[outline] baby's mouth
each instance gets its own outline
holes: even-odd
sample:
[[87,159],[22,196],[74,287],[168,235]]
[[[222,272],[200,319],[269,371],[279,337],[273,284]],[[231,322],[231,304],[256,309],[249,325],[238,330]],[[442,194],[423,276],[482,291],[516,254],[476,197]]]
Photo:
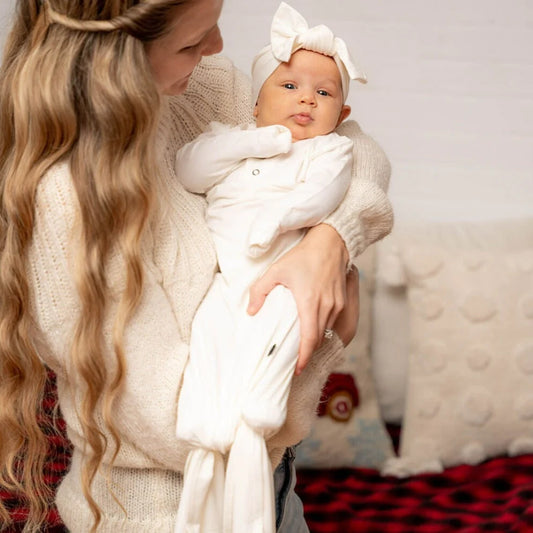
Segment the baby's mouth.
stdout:
[[296,123],[303,125],[310,123],[313,119],[309,113],[298,113],[294,115],[293,116],[293,120],[294,119]]

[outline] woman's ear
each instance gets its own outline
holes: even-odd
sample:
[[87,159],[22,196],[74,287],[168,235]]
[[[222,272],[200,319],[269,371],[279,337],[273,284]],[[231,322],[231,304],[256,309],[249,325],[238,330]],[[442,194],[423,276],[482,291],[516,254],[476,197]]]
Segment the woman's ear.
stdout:
[[350,114],[351,112],[351,107],[348,105],[343,105],[343,106],[339,115],[339,118],[336,126],[340,125]]

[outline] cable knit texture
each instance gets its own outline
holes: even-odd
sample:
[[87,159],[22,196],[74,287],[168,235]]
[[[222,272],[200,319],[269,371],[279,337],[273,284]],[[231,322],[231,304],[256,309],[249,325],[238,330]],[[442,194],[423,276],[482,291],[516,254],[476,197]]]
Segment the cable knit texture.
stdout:
[[[198,135],[213,120],[234,125],[251,119],[250,83],[226,58],[206,58],[195,72],[184,95],[165,99],[159,135],[161,173],[159,214],[145,235],[143,258],[146,276],[143,298],[125,333],[127,361],[126,384],[114,410],[122,441],[121,450],[110,473],[112,490],[127,512],[127,517],[110,496],[104,472],[96,478],[92,488],[94,496],[104,512],[99,531],[106,532],[164,533],[173,531],[182,485],[181,475],[188,450],[178,445],[175,435],[177,401],[182,374],[187,358],[192,318],[213,277],[216,267],[214,248],[204,219],[205,199],[185,191],[173,173],[174,157],[178,148]],[[73,329],[81,311],[72,275],[75,265],[78,224],[78,205],[67,164],[58,164],[43,177],[37,193],[35,231],[30,253],[29,275],[32,282],[34,312],[46,344],[41,357],[57,373],[59,402],[74,449],[71,469],[60,486],[57,497],[58,509],[66,525],[72,533],[89,531],[93,518],[81,492],[80,468],[85,444],[76,415],[80,394],[68,362]],[[343,204],[327,221],[342,235],[353,258],[372,242],[388,232],[391,224],[391,211],[383,190],[387,186],[389,166],[381,150],[353,122],[348,135],[354,140],[357,160],[357,175]],[[296,443],[308,432],[322,383],[343,352],[340,340],[335,337],[318,350],[308,368],[295,381],[290,395],[287,423],[267,444],[273,466],[277,465],[286,446]],[[124,284],[121,257],[112,256],[109,266],[111,296],[115,295]],[[117,299],[112,297],[109,316],[113,316]],[[111,323],[107,323],[105,334],[110,339]]]

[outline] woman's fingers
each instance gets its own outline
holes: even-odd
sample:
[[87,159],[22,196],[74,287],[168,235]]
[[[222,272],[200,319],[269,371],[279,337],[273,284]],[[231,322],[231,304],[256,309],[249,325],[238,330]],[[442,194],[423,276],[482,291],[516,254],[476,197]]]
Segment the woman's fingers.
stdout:
[[356,267],[348,273],[346,280],[346,304],[342,312],[338,315],[333,328],[335,330],[345,346],[353,339],[356,333],[359,317],[359,274]]
[[311,304],[302,309],[298,308],[300,323],[300,342],[298,354],[298,358],[294,374],[299,375],[308,363],[313,353],[319,344],[320,338],[317,326],[317,318],[318,310],[316,304]]
[[323,329],[333,329],[336,320],[338,316],[342,311],[346,304],[346,278],[343,272],[341,279],[337,279],[337,283],[331,288],[332,292],[328,299],[324,300],[322,304],[323,313],[325,318],[324,327]]

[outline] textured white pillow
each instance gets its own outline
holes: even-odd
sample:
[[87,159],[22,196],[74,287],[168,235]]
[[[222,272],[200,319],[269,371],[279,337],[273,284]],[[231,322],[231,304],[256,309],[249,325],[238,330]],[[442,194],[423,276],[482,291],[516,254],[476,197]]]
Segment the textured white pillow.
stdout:
[[376,244],[376,280],[373,301],[373,311],[371,349],[372,365],[375,381],[378,400],[382,417],[384,421],[397,424],[401,422],[404,413],[408,363],[409,337],[409,322],[407,296],[405,284],[391,277],[396,274],[391,269],[390,261],[397,261],[397,255],[393,237],[390,236]]
[[407,398],[400,445],[400,458],[388,460],[383,473],[403,476],[426,471],[438,471],[445,467],[462,463],[476,464],[490,457],[505,454],[533,453],[533,219],[479,224],[443,224],[396,231],[398,264],[391,272],[404,272],[410,312],[410,344]]
[[[369,354],[372,315],[371,308],[375,280],[374,275],[375,255],[374,246],[370,248],[356,260],[360,275],[360,318],[356,338],[345,348],[345,360],[336,370],[331,380],[327,400],[322,404],[310,434],[296,449],[296,466],[304,468],[318,468],[355,467],[380,468],[385,460],[393,455],[392,443],[380,416]],[[354,381],[359,404],[351,407],[353,387]]]

